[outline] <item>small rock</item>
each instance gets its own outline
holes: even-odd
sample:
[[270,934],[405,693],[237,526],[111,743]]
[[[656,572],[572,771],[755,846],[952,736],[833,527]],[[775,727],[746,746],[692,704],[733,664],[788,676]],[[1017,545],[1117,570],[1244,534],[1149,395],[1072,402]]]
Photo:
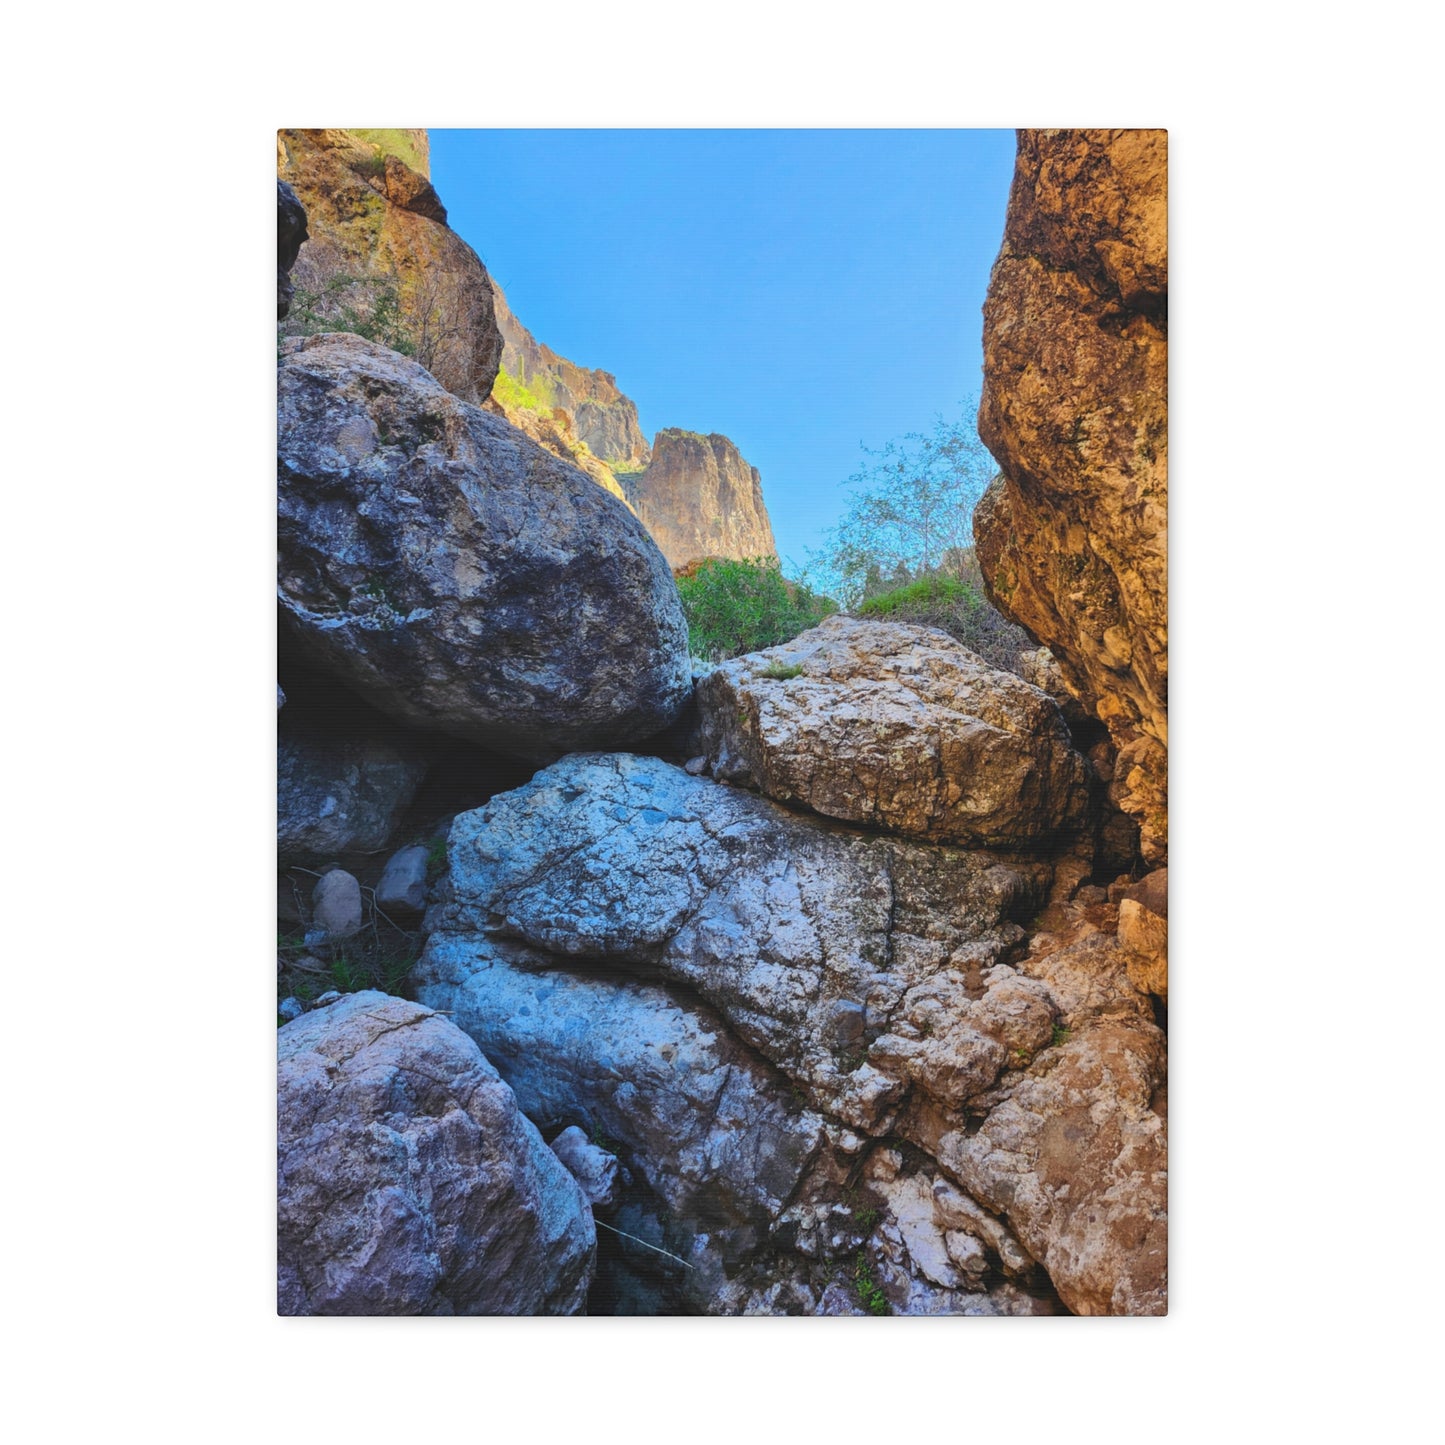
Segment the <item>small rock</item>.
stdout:
[[313,1009],[324,1007],[339,1001],[343,996],[338,990],[329,990],[318,997],[312,1004]]
[[427,872],[428,850],[419,844],[399,850],[387,863],[377,889],[377,901],[381,908],[391,913],[420,914],[425,910],[427,897]]
[[278,1016],[287,1022],[299,1017],[306,1011],[305,1007],[299,999],[293,996],[281,1001],[278,1006]]
[[553,1140],[551,1146],[553,1152],[576,1180],[594,1210],[613,1208],[620,1197],[619,1179],[620,1165],[616,1156],[593,1144],[578,1126],[570,1126]]
[[703,756],[698,756],[688,760],[684,765],[684,770],[690,775],[695,777],[703,775],[707,768],[707,758]]
[[325,931],[326,936],[331,939],[340,939],[352,936],[360,930],[363,924],[362,901],[359,881],[352,875],[340,868],[327,873],[319,880],[313,893],[314,922]]
[[866,1019],[866,1011],[863,1005],[851,999],[838,999],[828,1006],[826,1017],[826,1030],[831,1047],[840,1050],[855,1050],[862,1044]]

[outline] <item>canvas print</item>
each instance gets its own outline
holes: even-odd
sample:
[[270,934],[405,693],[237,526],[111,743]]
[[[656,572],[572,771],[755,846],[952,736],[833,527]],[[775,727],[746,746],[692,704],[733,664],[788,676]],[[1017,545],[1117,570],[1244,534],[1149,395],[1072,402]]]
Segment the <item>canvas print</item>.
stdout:
[[284,1315],[1150,1316],[1167,1312],[1167,135],[1161,130],[535,132],[317,129],[277,133],[278,1311]]

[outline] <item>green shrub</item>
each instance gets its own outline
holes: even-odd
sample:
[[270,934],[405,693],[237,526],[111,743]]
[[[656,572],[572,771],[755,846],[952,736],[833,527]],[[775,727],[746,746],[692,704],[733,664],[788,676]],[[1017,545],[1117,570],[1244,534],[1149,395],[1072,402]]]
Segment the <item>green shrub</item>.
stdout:
[[694,656],[714,663],[789,641],[837,610],[836,603],[811,591],[807,586],[785,579],[776,560],[759,558],[746,560],[710,559],[683,573],[677,583],[688,625],[691,650]]
[[972,549],[952,555],[949,571],[938,570],[869,596],[858,606],[858,615],[910,622],[942,629],[997,668],[1015,671],[1018,653],[1035,645],[1025,631],[1001,615],[987,600]]
[[552,412],[554,404],[552,389],[546,380],[540,375],[534,376],[530,385],[521,380],[503,368],[498,371],[492,394],[500,404],[515,410],[526,410],[548,415]]

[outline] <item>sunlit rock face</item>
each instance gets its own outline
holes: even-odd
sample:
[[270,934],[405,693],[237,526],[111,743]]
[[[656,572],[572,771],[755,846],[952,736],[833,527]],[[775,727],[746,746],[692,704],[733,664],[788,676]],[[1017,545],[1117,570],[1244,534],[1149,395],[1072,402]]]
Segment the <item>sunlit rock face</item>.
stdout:
[[727,436],[705,435],[677,429],[665,429],[655,436],[650,463],[642,472],[620,478],[628,499],[676,571],[705,558],[776,558],[776,547],[757,469],[750,466]]
[[361,132],[338,129],[294,130],[278,131],[278,174],[303,204],[309,235],[290,278],[295,286],[322,287],[341,278],[364,278],[354,289],[359,306],[368,307],[384,289],[394,294],[400,323],[421,362],[447,388],[463,400],[481,404],[490,394],[500,365],[503,343],[496,322],[492,281],[478,255],[447,225],[447,213],[427,176],[427,144],[425,131]]
[[1050,649],[1071,691],[1108,727],[1117,750],[1112,796],[1141,822],[1140,848],[1147,862],[1163,863],[1167,855],[1167,142],[1163,131],[1021,130],[1003,245],[993,270],[984,313],[985,383],[978,428],[1002,470],[975,512],[974,530],[987,591],[994,604]]

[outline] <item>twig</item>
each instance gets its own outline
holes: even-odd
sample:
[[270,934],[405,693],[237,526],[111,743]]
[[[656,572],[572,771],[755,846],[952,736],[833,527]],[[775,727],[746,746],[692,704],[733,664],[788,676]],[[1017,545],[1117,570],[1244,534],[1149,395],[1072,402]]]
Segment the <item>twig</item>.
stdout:
[[636,1236],[623,1231],[594,1218],[594,1222],[597,1226],[652,1250],[678,1263],[687,1269],[692,1270],[693,1266],[683,1259]]

